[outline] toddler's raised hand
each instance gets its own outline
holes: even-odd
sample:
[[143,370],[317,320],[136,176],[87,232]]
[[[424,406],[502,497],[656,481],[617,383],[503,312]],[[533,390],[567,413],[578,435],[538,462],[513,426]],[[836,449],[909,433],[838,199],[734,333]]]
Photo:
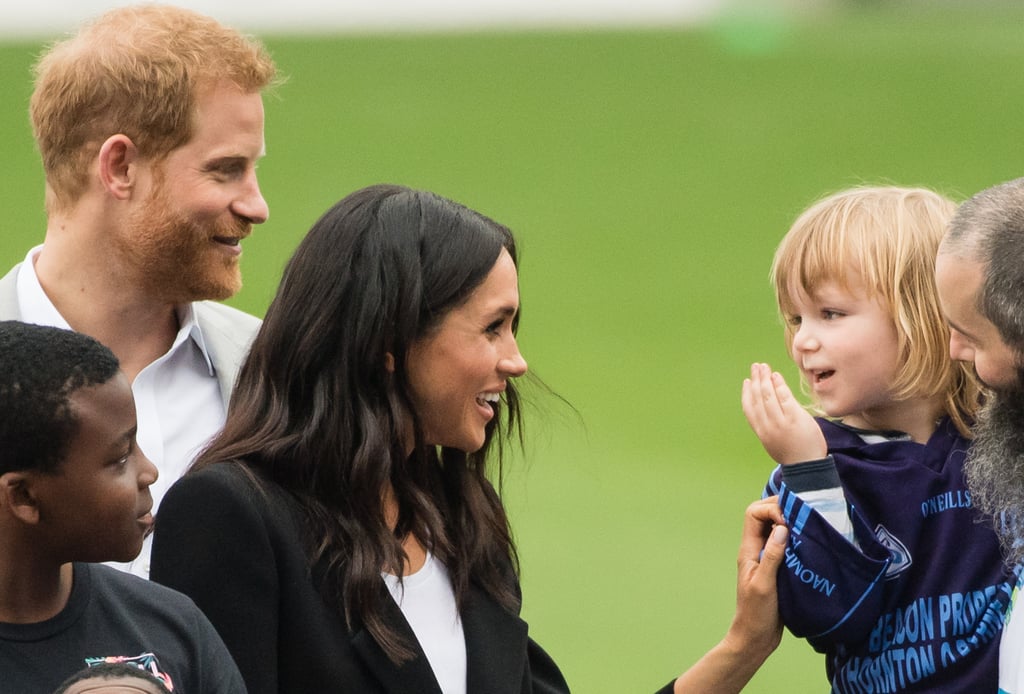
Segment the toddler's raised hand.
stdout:
[[769,455],[779,464],[791,464],[824,458],[827,453],[827,445],[819,426],[810,413],[806,411],[794,397],[781,374],[771,371],[769,365],[755,362],[751,367],[751,376],[743,381],[741,401],[743,410],[748,422]]

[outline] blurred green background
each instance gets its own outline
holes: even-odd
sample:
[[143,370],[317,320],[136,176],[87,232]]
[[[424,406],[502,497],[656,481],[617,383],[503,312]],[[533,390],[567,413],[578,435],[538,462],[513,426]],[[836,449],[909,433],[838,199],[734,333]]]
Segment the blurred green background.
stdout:
[[[766,278],[772,251],[797,212],[825,193],[867,181],[929,185],[958,199],[1024,173],[1021,151],[1024,107],[1024,7],[936,9],[927,3],[859,3],[825,16],[729,15],[699,29],[548,31],[292,38],[261,34],[289,81],[267,99],[267,155],[259,174],[273,214],[245,245],[245,290],[230,303],[262,315],[293,247],[318,215],[341,196],[370,183],[393,182],[435,190],[490,215],[516,230],[523,250],[521,346],[534,372],[576,409],[538,391],[528,419],[528,448],[508,466],[505,491],[521,553],[527,618],[533,635],[557,659],[576,692],[651,692],[695,660],[725,632],[733,611],[736,544],[744,507],[759,495],[771,466],[740,412],[738,391],[752,361],[770,361],[794,381]],[[31,64],[42,41],[0,43],[0,209],[4,210],[0,270],[16,263],[44,235],[43,181],[26,116]],[[765,693],[827,691],[822,658],[789,635],[746,690]]]

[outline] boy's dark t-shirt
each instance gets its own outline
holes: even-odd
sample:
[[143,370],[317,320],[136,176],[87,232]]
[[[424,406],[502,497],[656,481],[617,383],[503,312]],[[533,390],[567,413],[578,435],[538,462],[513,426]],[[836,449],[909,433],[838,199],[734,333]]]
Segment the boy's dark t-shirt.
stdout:
[[43,622],[28,624],[0,623],[0,694],[50,694],[66,679],[83,668],[103,662],[130,661],[166,682],[175,694],[246,694],[244,683],[226,648],[210,623],[189,598],[168,588],[102,565],[75,563],[73,570],[74,581],[68,604],[58,615]]

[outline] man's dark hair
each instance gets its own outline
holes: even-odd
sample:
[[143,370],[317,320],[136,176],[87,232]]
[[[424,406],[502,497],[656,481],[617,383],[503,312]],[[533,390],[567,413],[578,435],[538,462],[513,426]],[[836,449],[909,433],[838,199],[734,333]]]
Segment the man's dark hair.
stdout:
[[952,253],[983,264],[985,276],[977,298],[979,312],[995,326],[1004,342],[1020,355],[1024,355],[1024,304],[1021,300],[1024,283],[1024,178],[1019,178],[983,190],[961,204],[951,221],[939,253]]
[[119,362],[110,350],[92,338],[73,331],[3,320],[0,324],[0,474],[13,471],[34,469],[43,472],[55,472],[65,455],[71,439],[76,431],[77,423],[68,398],[80,388],[106,383],[118,373]]

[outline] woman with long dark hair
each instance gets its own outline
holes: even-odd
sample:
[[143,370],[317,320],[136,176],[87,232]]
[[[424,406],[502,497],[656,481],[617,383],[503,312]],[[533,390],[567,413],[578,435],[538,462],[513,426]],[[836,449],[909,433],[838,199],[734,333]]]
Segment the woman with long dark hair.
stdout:
[[[374,186],[345,197],[315,224],[294,254],[238,379],[223,430],[163,499],[157,523],[151,577],[191,595],[217,628],[239,665],[251,694],[325,692],[564,692],[569,690],[555,663],[530,638],[520,617],[517,558],[504,508],[490,480],[490,451],[519,436],[519,401],[514,382],[528,368],[515,343],[519,312],[516,245],[507,227],[440,196],[395,186]],[[763,622],[778,643],[775,614]],[[771,511],[762,513],[754,553],[764,544],[759,532]]]

